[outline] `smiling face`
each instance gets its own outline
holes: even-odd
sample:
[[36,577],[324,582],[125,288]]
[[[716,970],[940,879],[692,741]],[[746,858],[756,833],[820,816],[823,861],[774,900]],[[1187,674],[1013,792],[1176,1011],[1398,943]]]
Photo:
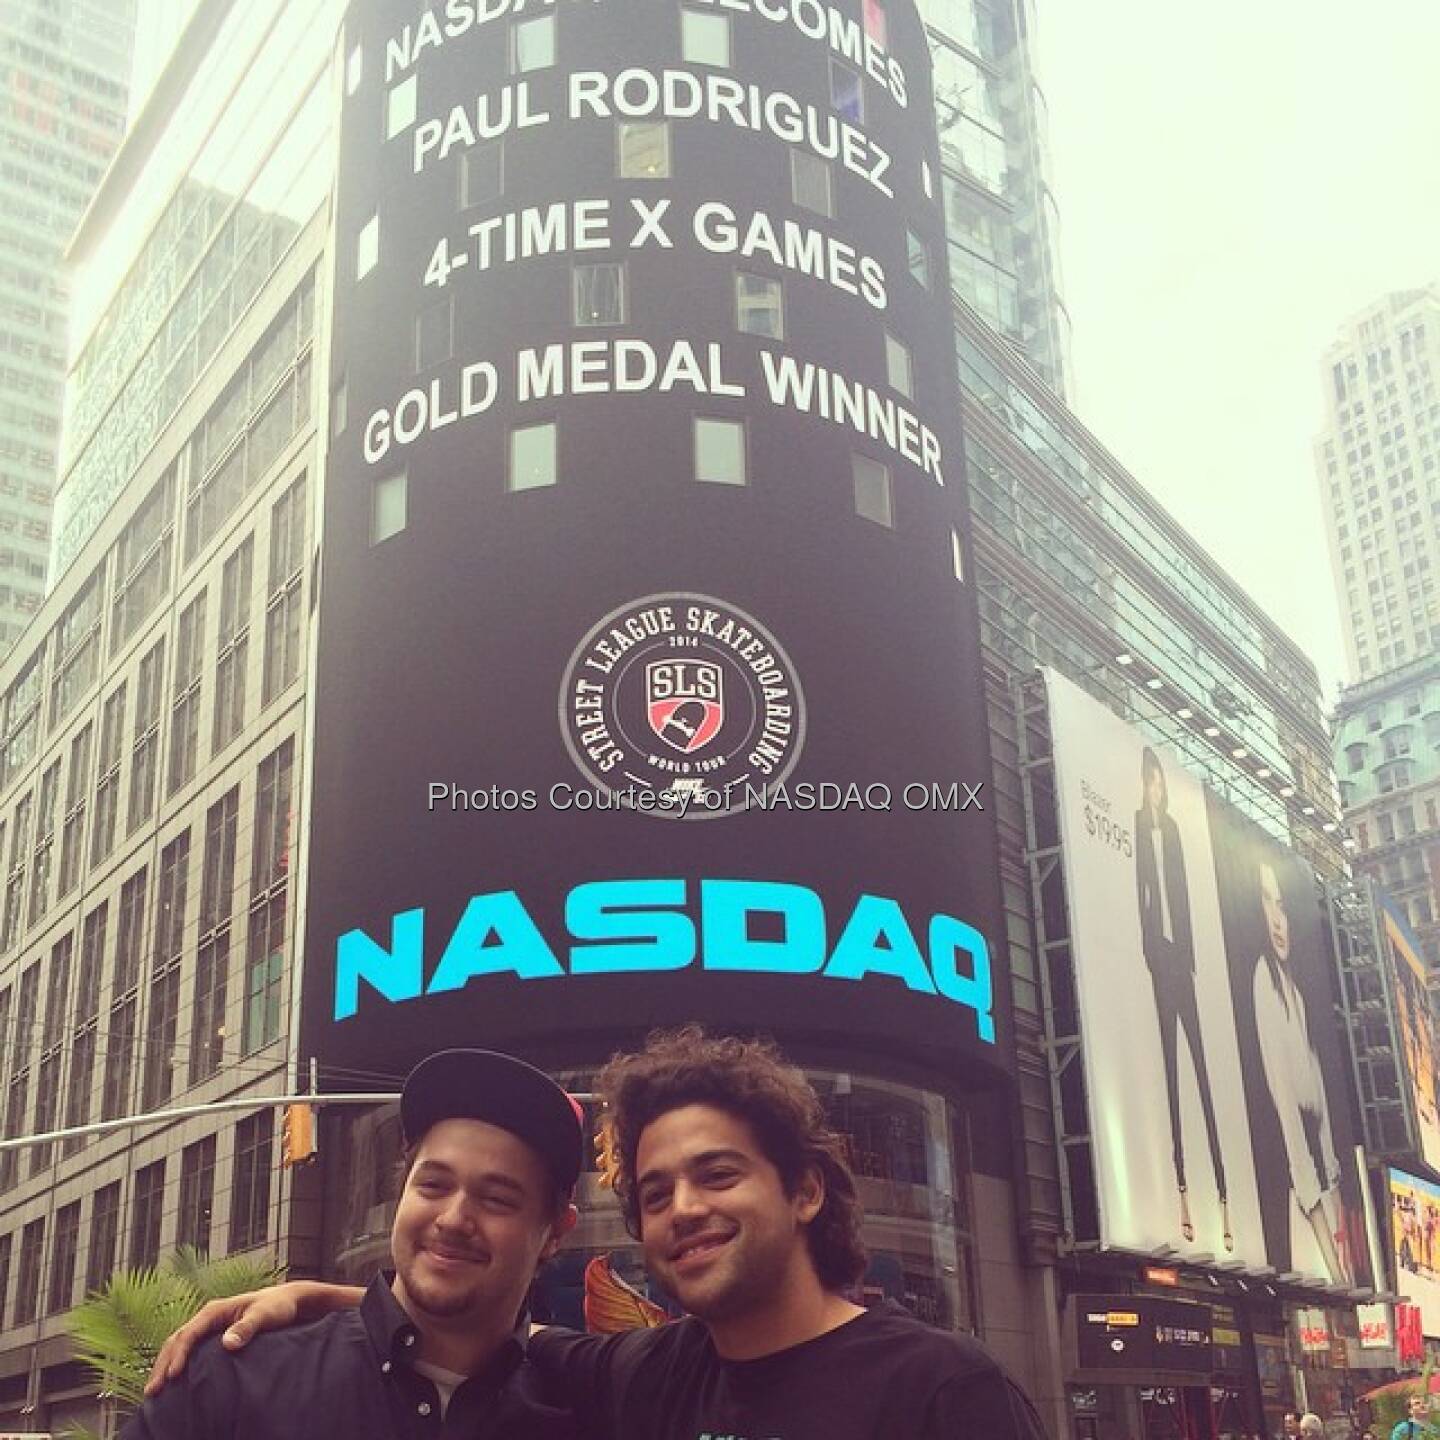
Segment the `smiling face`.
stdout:
[[459,1324],[508,1329],[515,1321],[538,1265],[549,1256],[575,1219],[573,1208],[555,1213],[553,1186],[538,1155],[514,1134],[482,1121],[451,1118],[434,1124],[423,1136],[406,1180],[392,1229],[392,1254],[396,1269],[393,1293],[423,1334],[428,1327],[453,1328]]
[[1277,959],[1283,963],[1288,959],[1290,944],[1288,916],[1283,895],[1274,870],[1267,864],[1261,864],[1259,872],[1261,902],[1271,947]]
[[815,1280],[805,1227],[818,1213],[825,1197],[817,1175],[809,1174],[788,1196],[778,1170],[765,1155],[747,1123],[722,1109],[695,1103],[664,1113],[643,1129],[636,1152],[636,1189],[642,1242],[648,1266],[688,1312],[709,1323],[728,1322],[778,1303],[801,1277]]

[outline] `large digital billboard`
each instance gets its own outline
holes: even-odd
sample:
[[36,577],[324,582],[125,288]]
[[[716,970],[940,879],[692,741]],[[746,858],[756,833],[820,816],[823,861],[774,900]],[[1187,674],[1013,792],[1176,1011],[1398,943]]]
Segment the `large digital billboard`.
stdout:
[[1303,860],[1193,778],[1179,762],[1064,677],[1047,671],[1056,782],[1102,1236],[1108,1243],[1151,1251],[1161,1246],[1346,1285],[1363,1283],[1369,1269],[1341,1042],[1333,1019],[1334,979],[1329,935],[1314,877]]
[[1437,1101],[1437,1050],[1434,1013],[1420,945],[1401,912],[1389,897],[1377,893],[1376,911],[1395,996],[1395,1018],[1403,1059],[1397,1056],[1397,1068],[1409,1087],[1420,1156],[1428,1165],[1440,1172],[1440,1105]]
[[973,594],[927,45],[911,0],[716,6],[630,0],[420,7],[356,0],[339,43],[339,179],[334,208],[330,442],[323,511],[302,1045],[330,1070],[396,1074],[426,1048],[465,1041],[515,1045],[541,1061],[574,1062],[654,1023],[699,1018],[980,1075],[1004,1066],[1006,1015],[984,700]]
[[1419,1308],[1423,1335],[1440,1338],[1440,1186],[1392,1167],[1388,1172],[1392,1246],[1396,1265],[1396,1286],[1399,1294]]

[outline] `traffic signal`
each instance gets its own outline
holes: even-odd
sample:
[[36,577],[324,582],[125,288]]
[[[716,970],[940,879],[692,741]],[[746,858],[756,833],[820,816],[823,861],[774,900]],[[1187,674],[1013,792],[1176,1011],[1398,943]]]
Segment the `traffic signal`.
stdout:
[[311,1163],[317,1156],[314,1107],[308,1104],[300,1103],[285,1107],[282,1122],[281,1144],[282,1166],[286,1168]]

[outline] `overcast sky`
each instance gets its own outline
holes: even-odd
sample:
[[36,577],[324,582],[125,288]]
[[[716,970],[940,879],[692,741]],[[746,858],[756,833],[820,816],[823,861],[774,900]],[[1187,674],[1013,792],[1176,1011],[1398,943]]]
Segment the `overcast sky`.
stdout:
[[1098,437],[1318,663],[1328,703],[1344,673],[1344,657],[1311,453],[1322,412],[1319,361],[1341,321],[1384,293],[1440,281],[1440,0],[1249,0],[1178,6],[1161,0],[1038,0],[1041,79],[1049,100],[1053,178],[1060,210],[1065,293],[1074,328],[1075,410]]

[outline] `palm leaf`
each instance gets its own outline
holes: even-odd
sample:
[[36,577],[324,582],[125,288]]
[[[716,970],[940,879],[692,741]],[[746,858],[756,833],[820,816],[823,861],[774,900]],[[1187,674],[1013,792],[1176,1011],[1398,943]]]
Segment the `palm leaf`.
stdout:
[[272,1260],[235,1256],[212,1260],[187,1246],[166,1257],[159,1268],[116,1271],[104,1286],[71,1312],[67,1321],[75,1357],[92,1370],[102,1393],[111,1393],[126,1407],[138,1406],[151,1365],[165,1338],[207,1300],[272,1285],[284,1277],[284,1268]]

